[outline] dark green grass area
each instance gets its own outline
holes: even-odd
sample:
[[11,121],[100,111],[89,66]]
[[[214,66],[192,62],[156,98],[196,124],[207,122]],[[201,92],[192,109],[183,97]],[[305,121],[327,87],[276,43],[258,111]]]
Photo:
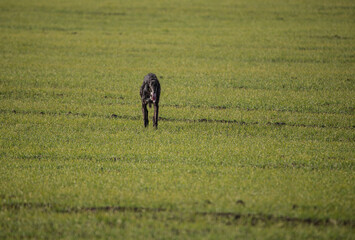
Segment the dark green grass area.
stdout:
[[[252,217],[241,218],[237,218],[229,216],[223,217],[211,215],[192,214],[184,212],[132,212],[128,211],[120,212],[113,210],[100,210],[86,209],[73,212],[64,212],[52,211],[48,212],[41,210],[23,209],[13,210],[10,213],[12,219],[16,220],[15,224],[11,225],[6,229],[15,232],[20,232],[19,237],[34,238],[38,237],[39,233],[51,233],[51,237],[56,238],[71,238],[75,235],[77,239],[97,238],[114,239],[118,236],[127,239],[138,239],[142,238],[149,239],[179,239],[194,238],[213,239],[258,238],[277,239],[286,236],[293,238],[317,239],[318,238],[347,238],[347,228],[343,226],[323,225],[296,224],[292,223],[275,221],[274,223],[266,223],[262,220],[256,220]],[[10,212],[6,210],[1,212],[3,217],[8,217]]]
[[[354,162],[355,118],[354,25],[355,5],[353,1],[212,1],[108,1],[4,1],[0,5],[0,239],[46,239],[50,238],[81,239],[93,238],[116,239],[352,239],[354,234],[355,192]],[[159,129],[144,129],[138,90],[145,74],[155,72],[162,84]]]

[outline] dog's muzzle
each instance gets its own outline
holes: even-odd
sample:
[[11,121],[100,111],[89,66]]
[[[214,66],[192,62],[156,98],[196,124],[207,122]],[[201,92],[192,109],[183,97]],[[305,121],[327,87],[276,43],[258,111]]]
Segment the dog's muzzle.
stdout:
[[156,93],[151,93],[151,95],[150,99],[154,102],[156,101]]

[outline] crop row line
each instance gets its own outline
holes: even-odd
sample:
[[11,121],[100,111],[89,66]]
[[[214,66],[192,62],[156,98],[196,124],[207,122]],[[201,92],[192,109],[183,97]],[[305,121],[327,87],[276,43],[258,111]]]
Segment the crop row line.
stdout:
[[[136,121],[141,120],[140,116],[121,115],[113,114],[109,115],[81,113],[72,113],[71,111],[67,112],[46,112],[42,111],[38,112],[36,111],[12,110],[8,110],[0,109],[0,114],[7,114],[11,113],[16,114],[31,114],[42,115],[61,116],[65,115],[66,116],[94,117],[103,117],[117,119],[123,119]],[[257,121],[253,122],[246,122],[242,120],[238,120],[232,119],[234,120],[222,119],[208,119],[204,118],[196,119],[187,119],[167,117],[159,117],[159,120],[163,121],[172,122],[184,122],[195,123],[199,122],[214,123],[224,123],[242,125],[261,125],[262,123]],[[280,121],[274,122],[268,122],[264,123],[265,125],[278,126],[303,127],[316,128],[320,128],[343,129],[355,129],[355,125],[349,126],[331,126],[322,124],[320,125],[313,124],[293,123],[288,123]]]
[[121,212],[138,213],[142,214],[147,213],[159,213],[163,212],[170,213],[177,215],[183,213],[188,215],[192,215],[206,217],[213,217],[217,220],[226,220],[230,223],[231,221],[238,225],[238,222],[247,222],[253,225],[260,223],[277,223],[300,224],[319,226],[327,226],[334,225],[355,227],[355,223],[353,220],[349,220],[325,218],[304,218],[285,216],[277,216],[270,214],[256,213],[258,214],[248,213],[222,212],[203,212],[199,211],[193,212],[175,211],[171,209],[161,208],[140,207],[128,206],[112,206],[90,207],[62,207],[54,204],[19,202],[15,202],[13,203],[4,203],[0,205],[0,210],[4,209],[8,210],[31,209],[41,209],[45,211],[52,211],[65,214],[90,212],[94,213],[99,212]]
[[[243,111],[269,111],[280,112],[297,113],[308,114],[306,113],[315,114],[326,114],[349,115],[354,115],[355,109],[353,106],[343,106],[335,110],[333,109],[325,109],[322,107],[329,104],[325,102],[323,105],[319,105],[317,109],[313,106],[306,109],[295,106],[282,106],[268,105],[264,106],[256,105],[251,105],[253,106],[237,103],[230,105],[227,103],[220,105],[194,104],[193,103],[185,104],[163,103],[159,105],[162,107],[180,108],[184,108],[188,107],[196,109],[211,109],[220,110],[231,109],[229,110],[237,109]],[[106,99],[108,98],[112,100],[115,99],[115,101],[111,101],[100,104],[104,105],[114,105],[131,106],[135,106],[139,105],[136,100],[128,99],[122,96],[118,95],[113,97],[107,94],[99,97]],[[7,99],[12,99],[12,96],[6,92],[0,92],[0,97]],[[62,93],[56,93],[55,96],[59,98],[63,98],[64,94]],[[96,98],[91,98],[90,103],[96,104]],[[47,101],[46,99],[42,101]]]
[[[99,155],[62,155],[43,153],[45,154],[22,154],[14,156],[13,154],[0,153],[0,159],[25,160],[42,160],[61,161],[61,162],[70,160],[87,161],[106,162],[135,163],[144,163],[151,164],[164,162],[164,160],[157,158],[145,160],[139,155],[127,155],[123,156]],[[305,162],[296,162],[296,161],[284,163],[257,163],[253,162],[249,163],[247,162],[242,163],[236,162],[224,162],[222,166],[226,167],[227,166],[239,168],[270,169],[301,169],[305,171],[334,170],[355,170],[355,163],[354,163],[347,159],[333,159],[338,161],[328,162],[332,159],[323,158],[322,162],[317,164]],[[119,167],[103,167],[97,168],[93,167],[93,171],[119,171]],[[204,162],[204,166],[221,166],[222,162]],[[183,161],[179,164],[194,166],[200,166],[198,162],[189,162]],[[62,165],[54,165],[48,168],[58,169],[71,167],[67,165]]]
[[315,111],[308,111],[306,112],[303,110],[296,109],[278,108],[265,107],[265,108],[255,106],[251,108],[238,105],[234,106],[223,106],[225,105],[220,106],[216,105],[214,106],[194,105],[188,105],[168,104],[162,104],[161,106],[171,107],[176,108],[181,108],[188,107],[200,109],[201,108],[215,109],[219,110],[230,109],[236,109],[248,111],[258,111],[262,110],[271,111],[282,112],[297,113],[301,113],[305,114],[309,113],[314,114],[335,114],[352,115],[354,111],[354,107],[350,107],[348,108],[349,112],[348,111],[344,112],[337,112]]

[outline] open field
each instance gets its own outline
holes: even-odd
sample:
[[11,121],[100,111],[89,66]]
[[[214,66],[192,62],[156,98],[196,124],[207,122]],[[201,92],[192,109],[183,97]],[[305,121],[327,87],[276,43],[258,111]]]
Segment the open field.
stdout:
[[[0,0],[0,239],[83,239],[92,238],[115,239],[354,239],[355,229],[355,19],[355,2],[351,0],[300,1],[228,0],[119,1],[107,0],[50,1]],[[144,130],[139,94],[139,88],[145,75],[150,72],[156,73],[162,85],[159,129],[152,129],[152,108],[149,112],[150,127]]]

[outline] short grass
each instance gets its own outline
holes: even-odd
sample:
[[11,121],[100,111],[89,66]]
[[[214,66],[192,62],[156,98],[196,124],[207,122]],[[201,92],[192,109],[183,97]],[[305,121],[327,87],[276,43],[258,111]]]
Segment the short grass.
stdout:
[[[354,132],[355,76],[354,66],[355,6],[354,1],[260,1],[212,1],[109,1],[14,1],[0,0],[0,136],[0,238],[9,239],[31,238],[180,239],[353,239],[355,222]],[[157,73],[162,86],[159,130],[144,129],[140,106],[139,88],[147,72]]]

